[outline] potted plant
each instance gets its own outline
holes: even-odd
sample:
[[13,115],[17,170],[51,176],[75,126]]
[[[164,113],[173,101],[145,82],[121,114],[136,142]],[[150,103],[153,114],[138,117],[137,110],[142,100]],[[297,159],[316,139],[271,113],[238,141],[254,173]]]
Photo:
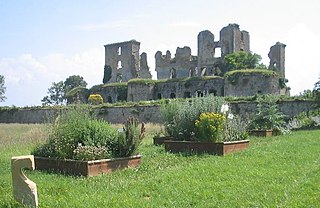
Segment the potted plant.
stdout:
[[91,114],[90,110],[79,107],[74,108],[62,112],[49,127],[49,137],[47,142],[35,148],[32,153],[35,157],[36,170],[47,170],[60,172],[73,175],[93,176],[103,173],[109,173],[119,169],[130,167],[135,167],[139,165],[141,161],[141,156],[137,154],[137,150],[144,136],[144,124],[139,124],[137,118],[129,117],[121,129],[113,129],[110,124],[102,120],[98,120]]
[[[174,139],[170,140],[165,140],[164,142],[166,150],[172,152],[183,152],[206,153],[220,155],[224,155],[236,151],[247,148],[249,144],[249,140],[245,140],[247,137],[246,128],[234,128],[235,125],[240,125],[244,126],[244,122],[239,118],[237,118],[228,112],[229,111],[229,107],[221,97],[207,96],[209,97],[197,98],[178,103],[180,101],[175,100],[163,105],[161,112],[164,112],[165,124],[166,133]],[[169,112],[174,109],[174,114]],[[239,135],[235,137],[234,135]]]
[[257,97],[257,103],[256,112],[254,117],[251,121],[249,127],[251,135],[258,136],[263,136],[265,137],[279,134],[283,134],[287,133],[288,130],[284,127],[285,121],[284,122],[285,115],[280,112],[279,113],[278,107],[276,103],[277,100],[275,96],[269,95],[265,95]]

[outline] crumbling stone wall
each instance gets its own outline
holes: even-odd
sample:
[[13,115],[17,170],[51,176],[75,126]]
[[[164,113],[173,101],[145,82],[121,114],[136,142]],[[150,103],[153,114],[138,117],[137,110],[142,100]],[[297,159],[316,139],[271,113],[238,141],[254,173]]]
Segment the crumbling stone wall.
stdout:
[[207,79],[195,78],[190,78],[186,80],[161,82],[156,83],[155,92],[155,99],[168,98],[182,98],[201,97],[205,95],[212,94],[219,96],[223,96],[223,89],[224,83],[223,78],[219,77],[208,77]]
[[114,103],[118,102],[125,101],[127,100],[128,88],[126,83],[121,83],[114,85],[108,84],[94,90],[92,90],[92,94],[100,94],[102,97],[105,103]]
[[[150,74],[148,65],[147,64],[147,58],[146,53],[141,54],[141,61],[139,51],[140,47],[140,42],[134,41],[136,40],[132,40],[126,42],[116,43],[105,45],[105,66],[110,66],[112,70],[111,78],[107,83],[120,82],[126,82],[131,79],[136,78],[140,76],[144,78],[151,78],[151,74]],[[142,68],[140,70],[140,64],[142,64]]]
[[[243,51],[250,52],[250,39],[248,31],[241,31],[238,24],[230,24],[220,30],[220,40],[216,41],[214,35],[209,30],[201,31],[198,35],[198,52],[197,56],[192,56],[190,48],[186,46],[183,48],[177,48],[175,57],[171,60],[171,54],[168,50],[164,56],[162,52],[158,51],[155,55],[157,76],[158,79],[165,79],[186,77],[195,76],[213,76],[222,75],[226,72],[227,68],[223,58],[227,55],[237,51]],[[218,49],[222,50],[220,54],[216,53]]]
[[277,71],[280,75],[281,77],[285,78],[285,49],[286,45],[282,43],[278,42],[270,48],[270,52],[268,54],[269,60],[270,58],[269,69],[271,69]]
[[225,81],[224,86],[225,96],[251,96],[257,94],[275,94],[279,95],[281,91],[281,89],[279,85],[279,75],[275,73],[269,74],[258,72],[243,73],[239,72],[232,77],[234,78],[226,78]]
[[137,102],[143,100],[154,100],[154,89],[155,83],[153,82],[146,83],[144,82],[129,82],[128,85],[128,92],[127,101],[130,102]]
[[144,51],[140,56],[140,64],[139,77],[143,79],[151,79],[152,77],[152,76],[149,70],[150,69],[147,62],[147,55]]
[[223,57],[226,55],[233,53],[233,52],[242,51],[250,52],[250,40],[249,33],[246,31],[241,31],[238,24],[229,24],[229,25],[221,29],[220,34],[221,55]]
[[184,77],[195,76],[196,74],[197,59],[196,57],[191,55],[191,48],[186,46],[182,48],[178,47],[176,51],[175,57],[171,59],[171,55],[170,51],[166,51],[166,55],[162,55],[162,52],[159,51],[155,54],[156,64],[157,79],[161,79],[178,78]]

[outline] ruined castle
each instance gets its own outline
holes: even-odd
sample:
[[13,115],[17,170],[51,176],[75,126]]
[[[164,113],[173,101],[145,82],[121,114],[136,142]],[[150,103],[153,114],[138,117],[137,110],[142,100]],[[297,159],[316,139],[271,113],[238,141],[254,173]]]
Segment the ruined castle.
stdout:
[[90,93],[100,93],[106,102],[153,100],[165,98],[186,98],[208,94],[213,94],[217,96],[249,96],[257,94],[288,94],[289,90],[285,85],[285,49],[286,45],[278,42],[271,47],[268,55],[270,59],[269,70],[241,70],[230,74],[224,61],[225,56],[234,52],[241,51],[250,52],[250,37],[248,32],[240,29],[239,25],[235,24],[231,24],[221,29],[218,41],[209,30],[201,31],[198,35],[198,45],[197,56],[192,56],[190,47],[186,46],[182,48],[177,47],[174,57],[169,50],[164,55],[161,51],[157,51],[155,55],[155,70],[157,74],[157,80],[153,80],[147,63],[147,53],[139,53],[140,43],[135,40],[105,45],[105,58],[104,85],[100,85],[91,89]]

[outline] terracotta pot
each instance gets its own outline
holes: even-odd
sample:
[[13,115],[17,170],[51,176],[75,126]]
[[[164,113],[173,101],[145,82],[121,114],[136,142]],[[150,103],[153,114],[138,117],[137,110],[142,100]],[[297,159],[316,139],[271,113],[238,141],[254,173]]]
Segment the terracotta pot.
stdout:
[[220,142],[216,143],[212,142],[187,141],[171,141],[165,140],[167,141],[164,141],[165,146],[165,150],[168,151],[175,153],[181,152],[192,153],[205,153],[217,155],[225,155],[234,152],[246,149],[249,145],[249,140],[244,140],[228,142]]
[[163,144],[165,140],[171,140],[174,138],[167,136],[163,136],[161,137],[154,137],[153,140],[153,144],[156,145],[162,145]]
[[65,159],[66,160],[61,159],[57,159],[41,157],[34,157],[35,161],[36,170],[44,170],[49,171],[58,172],[69,175],[86,176],[95,176],[104,173],[110,173],[116,170],[119,170],[131,167],[133,168],[138,166],[141,162],[141,155],[137,155],[133,156],[120,158],[105,159],[88,161],[73,160]]
[[271,137],[273,134],[273,130],[251,130],[250,133],[250,135],[260,137]]

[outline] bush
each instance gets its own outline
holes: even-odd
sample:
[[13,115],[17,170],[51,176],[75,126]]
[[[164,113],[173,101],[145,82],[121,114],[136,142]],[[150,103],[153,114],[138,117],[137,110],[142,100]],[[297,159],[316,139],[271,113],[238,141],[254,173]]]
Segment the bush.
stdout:
[[164,121],[166,134],[179,140],[195,140],[195,133],[196,131],[195,122],[199,117],[201,113],[209,112],[213,112],[215,113],[220,112],[221,107],[224,102],[224,98],[220,97],[215,97],[210,95],[205,97],[199,98],[193,98],[186,100],[180,101],[176,99],[170,100],[166,103],[162,103],[161,108],[161,114]]
[[141,124],[141,128],[139,128],[139,122],[136,118],[132,117],[129,117],[124,124],[123,128],[122,128],[119,132],[118,140],[113,149],[114,150],[113,152],[114,156],[119,157],[126,157],[136,153],[137,149],[141,142],[144,137],[145,127],[144,123]]
[[253,130],[253,129],[272,130],[276,133],[283,134],[287,133],[288,130],[285,127],[285,115],[280,112],[279,113],[278,107],[276,103],[277,99],[275,96],[269,95],[265,95],[257,97],[257,106],[255,116],[250,123],[249,128]]
[[101,95],[99,94],[91,94],[88,99],[88,102],[91,104],[96,105],[101,104],[103,103],[103,99]]
[[244,140],[248,138],[248,123],[245,119],[241,118],[238,116],[233,116],[232,114],[228,114],[230,115],[227,117],[226,127],[224,131],[224,141],[233,141]]
[[32,152],[35,156],[50,157],[64,159],[76,159],[89,160],[105,158],[117,156],[129,156],[134,153],[135,153],[144,135],[144,124],[142,124],[141,130],[137,132],[138,122],[135,118],[129,118],[127,122],[124,125],[124,134],[111,127],[109,123],[95,118],[92,112],[89,108],[76,106],[73,109],[61,111],[55,120],[50,126],[50,131],[49,140],[41,146],[35,148]]
[[292,130],[309,129],[313,129],[320,128],[320,110],[314,110],[306,113],[307,112],[303,112],[299,114],[294,117],[288,122],[287,127],[288,128]]
[[206,112],[207,113],[201,113],[199,119],[195,121],[196,130],[196,136],[198,140],[207,141],[211,141],[215,142],[220,141],[223,135],[223,132],[225,128],[226,123],[226,119],[225,115],[222,114]]

